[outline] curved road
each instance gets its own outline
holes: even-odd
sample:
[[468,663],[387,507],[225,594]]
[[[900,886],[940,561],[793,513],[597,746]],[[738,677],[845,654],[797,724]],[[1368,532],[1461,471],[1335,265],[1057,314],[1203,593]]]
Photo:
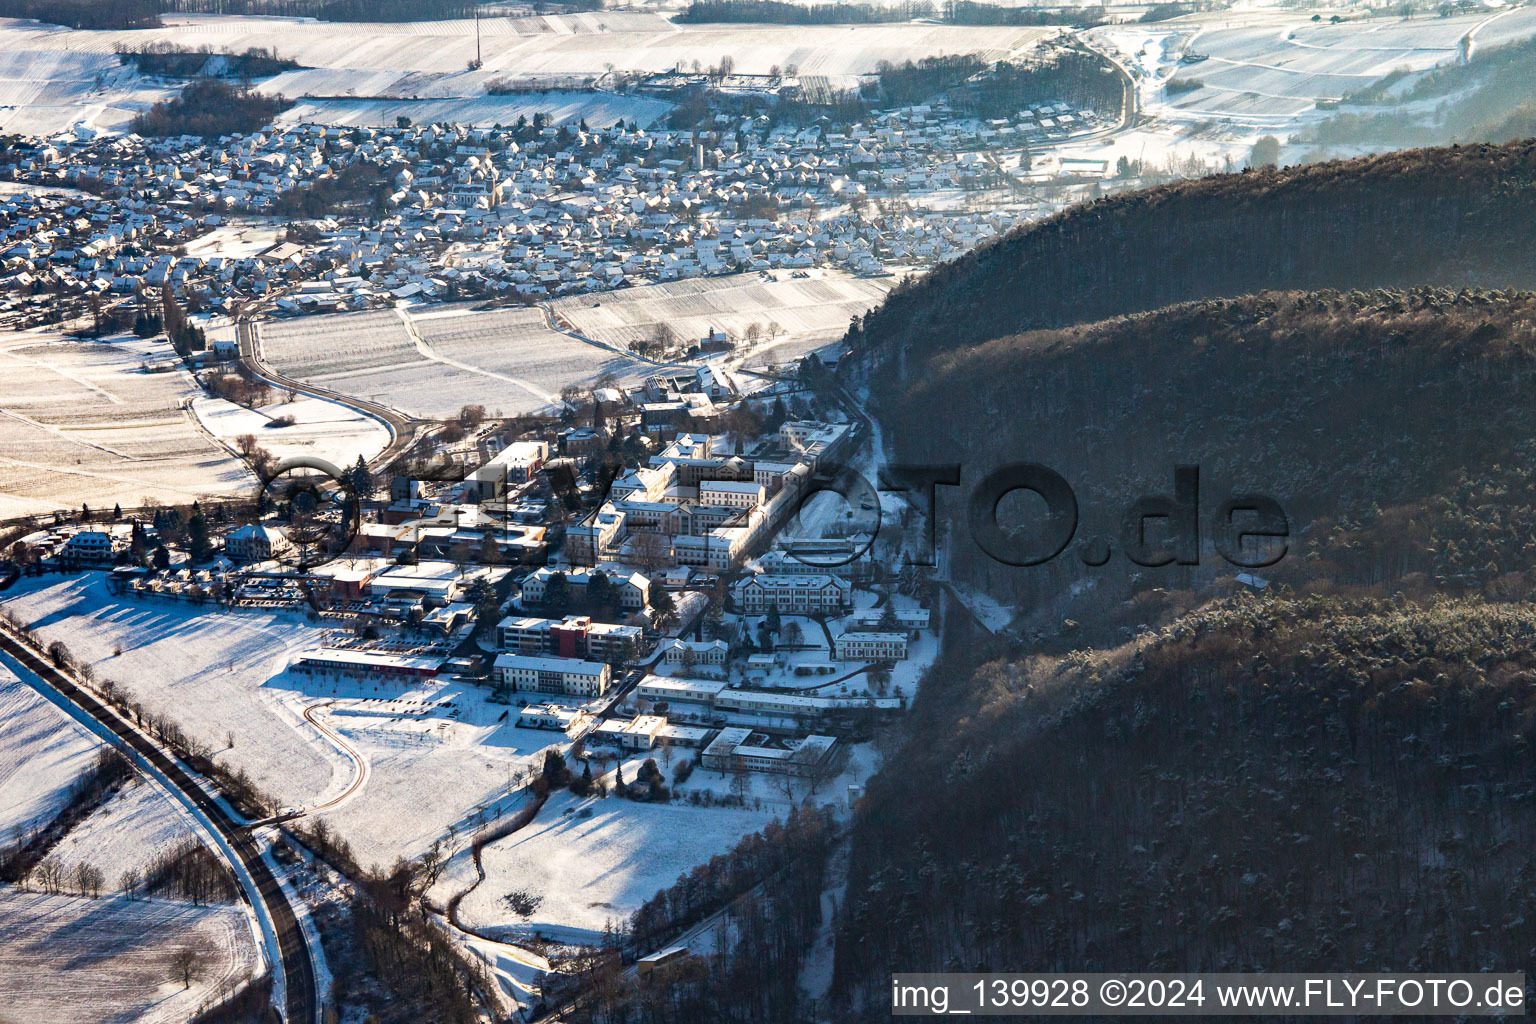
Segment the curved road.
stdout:
[[306,383],[271,369],[261,359],[254,320],[243,314],[237,322],[239,362],[250,375],[275,387],[335,402],[384,422],[391,434],[391,442],[368,464],[375,469],[386,466],[410,448],[416,438],[416,421],[389,407]]
[[245,898],[260,900],[271,923],[278,946],[285,997],[282,1018],[289,1024],[312,1024],[317,1018],[318,1005],[315,975],[307,939],[282,888],[245,827],[205,791],[194,775],[110,708],[74,682],[35,650],[5,631],[0,631],[0,650],[57,691],[76,708],[114,736],[118,746],[129,749],[163,776],[216,828],[225,846],[234,852],[256,889]]
[[308,809],[305,813],[315,813],[331,810],[346,802],[366,784],[371,774],[371,766],[363,754],[343,738],[340,733],[323,724],[314,714],[335,704],[336,700],[326,700],[306,707],[303,713],[304,719],[328,740],[345,756],[352,760],[356,768],[355,777],[341,794],[329,801]]

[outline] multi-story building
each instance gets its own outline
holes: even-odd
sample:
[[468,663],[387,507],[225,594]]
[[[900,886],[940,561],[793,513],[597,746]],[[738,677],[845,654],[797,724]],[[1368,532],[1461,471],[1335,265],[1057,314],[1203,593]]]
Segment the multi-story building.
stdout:
[[115,554],[116,546],[113,538],[110,534],[100,531],[81,531],[70,537],[59,552],[65,561],[73,563],[97,563],[111,561]]
[[534,691],[582,697],[599,697],[605,693],[611,680],[611,669],[606,663],[570,658],[515,654],[501,654],[494,660],[494,674],[498,682],[514,691]]
[[423,682],[436,676],[446,660],[440,656],[396,654],[387,652],[331,648],[322,648],[303,652],[289,665],[289,671],[330,681],[363,682],[385,681],[402,685]]
[[723,640],[703,641],[691,641],[679,639],[672,639],[663,644],[664,660],[668,665],[679,665],[688,660],[691,651],[693,663],[703,665],[725,665],[729,647]]
[[848,632],[837,637],[835,641],[835,655],[838,660],[859,661],[903,661],[908,657],[908,636],[904,633],[871,632]]
[[541,604],[545,601],[550,580],[558,573],[564,575],[567,587],[574,593],[583,594],[593,574],[603,572],[615,590],[618,607],[626,611],[643,611],[648,605],[649,579],[638,572],[630,572],[620,567],[599,565],[595,567],[578,566],[568,568],[542,567],[524,580],[522,587],[522,598],[525,603]]
[[774,606],[783,614],[834,614],[852,606],[852,587],[846,580],[830,575],[781,575],[757,574],[737,583],[732,591],[739,608],[746,614],[762,614]]
[[242,526],[226,536],[224,545],[226,555],[235,561],[266,561],[280,556],[292,549],[292,545],[284,530],[280,527],[259,523]]
[[707,506],[712,505],[739,509],[756,507],[762,504],[766,498],[764,486],[754,480],[704,480],[699,483],[698,487],[700,503]]
[[722,771],[745,770],[804,776],[812,775],[829,758],[837,743],[836,737],[812,735],[798,741],[787,742],[783,747],[770,747],[752,743],[752,730],[742,727],[725,728],[710,742],[701,755],[701,763],[705,768]]

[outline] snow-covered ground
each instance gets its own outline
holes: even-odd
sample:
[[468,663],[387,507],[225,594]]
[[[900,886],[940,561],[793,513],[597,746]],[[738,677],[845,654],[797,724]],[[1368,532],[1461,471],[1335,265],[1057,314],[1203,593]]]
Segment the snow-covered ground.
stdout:
[[[35,624],[45,639],[64,639],[76,656],[93,664],[98,677],[115,679],[149,709],[170,716],[224,761],[249,773],[254,783],[281,804],[315,808],[352,843],[360,862],[387,864],[399,856],[416,856],[450,830],[461,836],[517,802],[510,794],[514,777],[563,735],[515,727],[517,709],[487,701],[485,691],[445,679],[407,690],[371,684],[330,685],[296,678],[283,671],[291,653],[321,644],[322,631],[294,613],[202,610],[178,603],[115,598],[107,592],[100,572],[68,577],[25,578],[5,594],[4,605]],[[359,766],[304,715],[313,705],[331,702],[310,714],[343,738],[367,763],[367,780],[356,793],[337,803],[357,776]]]
[[[360,456],[367,462],[389,445],[390,433],[384,422],[334,401],[301,396],[290,402],[279,401],[254,411],[219,398],[203,396],[193,400],[192,408],[204,428],[226,445],[235,446],[242,434],[254,437],[257,444],[280,459],[302,456],[318,457],[342,468],[349,466]],[[291,416],[295,422],[287,426],[274,426],[272,421]]]
[[181,804],[168,796],[151,783],[135,778],[69,833],[49,854],[68,867],[87,863],[103,871],[109,889],[115,889],[123,871],[134,869],[142,874],[158,855],[168,853],[196,835],[194,823]]
[[0,665],[0,834],[9,837],[47,824],[66,803],[71,785],[93,766],[99,743],[65,715]]
[[[541,935],[572,942],[599,940],[606,923],[622,923],[641,903],[677,880],[678,875],[733,847],[746,834],[758,830],[776,815],[768,811],[636,803],[617,798],[584,800],[564,792],[552,797],[531,825],[485,848],[481,857],[488,876],[462,904],[461,915],[467,925],[506,937]],[[510,892],[522,888],[543,899],[541,905],[526,921],[518,921],[501,901]],[[473,878],[473,868],[464,854],[452,864],[455,876]]]
[[[634,341],[653,337],[658,325],[665,323],[681,338],[697,340],[713,329],[730,331],[743,347],[732,355],[732,362],[759,366],[769,358],[785,362],[842,337],[852,316],[860,315],[880,303],[895,282],[895,278],[859,278],[834,270],[811,270],[798,272],[780,271],[688,280],[560,299],[550,304],[557,315],[585,336],[625,349]],[[760,329],[761,341],[749,349],[744,342],[748,328],[755,324]],[[770,336],[770,325],[777,324],[778,332]]]
[[[845,76],[873,72],[878,63],[973,51],[992,61],[1026,50],[1054,29],[944,26],[930,23],[849,26],[677,25],[655,13],[608,12],[560,16],[482,19],[481,69],[465,70],[476,53],[475,22],[470,19],[388,24],[328,23],[302,18],[165,15],[163,28],[137,31],[70,30],[22,20],[0,19],[0,129],[48,134],[80,123],[119,132],[136,113],[174,91],[175,84],[146,78],[119,64],[113,52],[160,41],[237,53],[251,47],[270,48],[304,66],[268,80],[262,87],[301,101],[285,119],[344,124],[391,124],[401,113],[419,122],[512,123],[520,114],[543,110],[562,118],[606,125],[621,117],[649,124],[670,106],[657,101],[602,92],[560,92],[575,81],[590,82],[612,72],[657,72],[732,57],[738,73],[765,74],[774,66],[798,65],[803,75]],[[554,92],[499,98],[486,95],[487,84],[498,78],[533,84]]]
[[231,495],[254,487],[254,478],[242,462],[203,433],[186,406],[201,392],[189,374],[179,368],[157,373],[144,372],[144,364],[163,364],[173,358],[164,342],[144,342],[130,335],[97,342],[73,341],[48,332],[28,332],[0,345],[0,518],[55,510],[141,505],[145,498],[180,503],[211,495]]
[[[100,1024],[134,1021],[140,1024],[180,1024],[248,976],[256,966],[255,949],[241,904],[196,907],[186,902],[157,899],[131,900],[116,895],[98,899],[46,895],[0,887],[0,1019],[28,1024]],[[187,988],[171,974],[171,956],[186,946],[206,951],[201,975]]]
[[[45,640],[62,639],[77,658],[93,664],[98,678],[113,678],[151,711],[167,715],[224,759],[249,772],[257,786],[284,804],[308,804],[350,776],[351,764],[300,717],[304,696],[283,686],[286,652],[318,644],[320,631],[293,613],[212,611],[174,602],[114,597],[107,590],[101,572],[23,579],[3,594],[3,604],[36,627]],[[235,746],[228,749],[227,734],[233,734]]]
[[518,415],[556,408],[565,386],[591,387],[608,373],[631,385],[648,371],[647,364],[550,329],[538,309],[511,309],[476,312],[465,306],[432,306],[393,310],[313,316],[261,323],[259,333],[264,358],[283,372],[338,392],[360,396],[420,417],[450,417],[466,404],[481,404],[493,415]]

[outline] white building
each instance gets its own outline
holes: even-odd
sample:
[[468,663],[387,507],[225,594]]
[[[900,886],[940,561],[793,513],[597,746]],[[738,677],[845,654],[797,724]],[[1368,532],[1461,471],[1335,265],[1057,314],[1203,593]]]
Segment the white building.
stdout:
[[835,639],[835,655],[837,659],[848,661],[904,661],[908,655],[908,636],[903,633],[866,632],[859,631],[844,633]]
[[782,614],[833,614],[845,609],[852,604],[852,586],[845,580],[831,575],[781,575],[759,574],[738,582],[732,589],[739,608],[746,614],[762,614],[775,605]]
[[597,697],[605,694],[611,679],[611,669],[606,663],[585,661],[581,659],[514,654],[500,654],[494,662],[494,673],[499,683],[514,691],[525,690],[554,693],[583,697]]
[[762,504],[766,496],[764,486],[756,481],[730,480],[708,480],[698,483],[699,501],[704,505],[722,506],[736,508],[753,508]]
[[688,652],[692,652],[692,663],[703,665],[725,665],[728,653],[728,645],[722,640],[706,641],[689,641],[678,639],[672,639],[663,644],[664,660],[668,665],[679,665],[688,659]]
[[267,561],[280,556],[292,549],[292,545],[284,530],[279,527],[260,523],[245,525],[227,535],[224,546],[226,555],[235,561]]

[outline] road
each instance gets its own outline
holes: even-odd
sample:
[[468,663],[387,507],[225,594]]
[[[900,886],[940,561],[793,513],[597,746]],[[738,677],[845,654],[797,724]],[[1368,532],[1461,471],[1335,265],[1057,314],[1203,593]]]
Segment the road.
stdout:
[[117,745],[177,789],[184,800],[217,831],[222,846],[237,857],[243,870],[242,887],[247,901],[260,901],[277,944],[284,1002],[282,1017],[287,1024],[314,1024],[319,1008],[314,968],[308,942],[285,892],[260,852],[245,823],[237,820],[203,788],[196,776],[134,726],[73,681],[44,656],[6,631],[0,631],[0,651],[43,681],[109,735]]
[[387,466],[406,452],[416,440],[418,423],[395,409],[300,381],[270,368],[261,359],[254,320],[243,314],[236,323],[240,364],[252,376],[274,387],[336,402],[384,422],[391,434],[391,442],[369,462],[370,468],[378,469]]
[[371,774],[371,765],[364,755],[338,732],[316,718],[316,713],[335,704],[336,700],[326,700],[306,707],[303,712],[304,719],[327,739],[345,756],[353,762],[356,770],[353,779],[341,794],[329,801],[308,809],[307,813],[315,813],[334,809],[347,801],[365,786]]

